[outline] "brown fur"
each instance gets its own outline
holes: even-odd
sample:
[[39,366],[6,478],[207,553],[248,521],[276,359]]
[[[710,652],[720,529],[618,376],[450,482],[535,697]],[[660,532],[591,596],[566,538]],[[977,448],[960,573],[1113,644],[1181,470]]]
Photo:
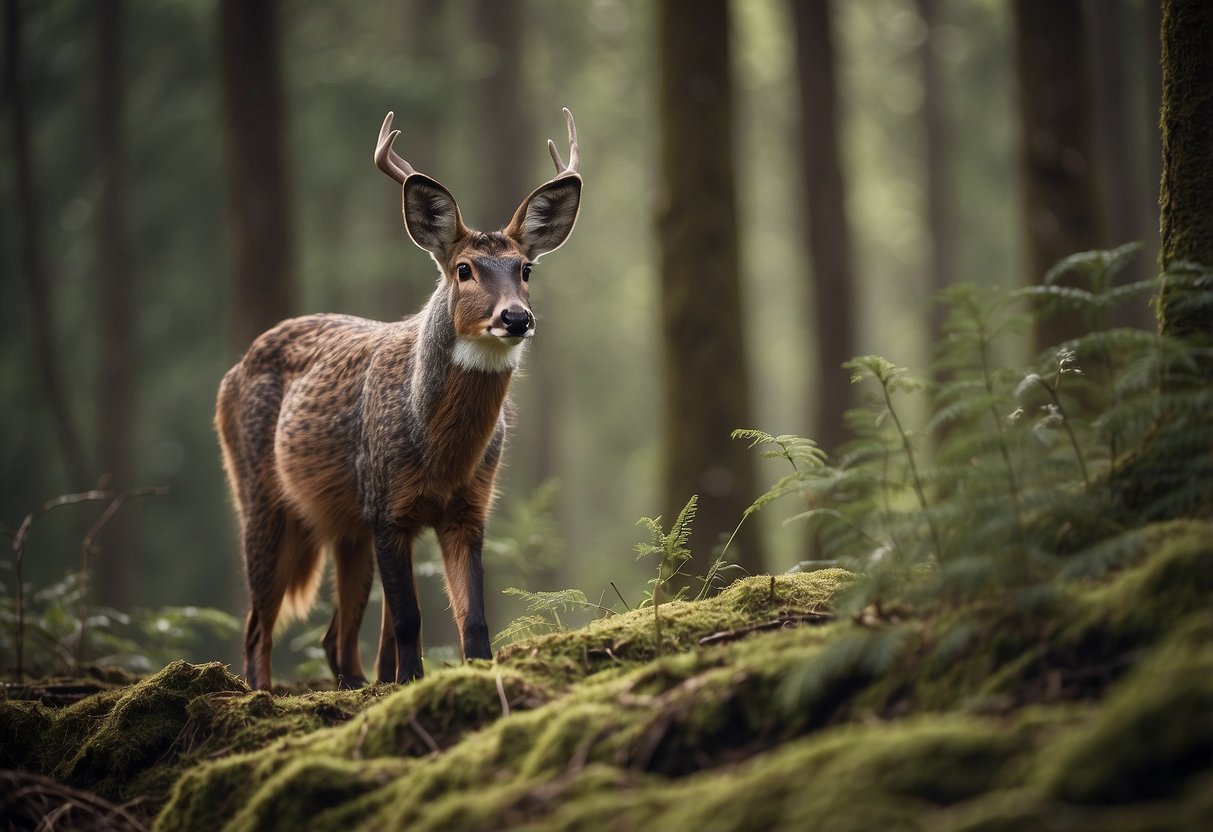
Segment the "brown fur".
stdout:
[[[239,522],[251,606],[245,635],[245,672],[253,688],[269,688],[274,626],[309,609],[329,552],[335,564],[335,613],[323,641],[332,672],[347,685],[365,683],[357,636],[377,563],[386,596],[377,665],[381,680],[404,682],[422,675],[420,622],[411,544],[425,527],[434,528],[442,551],[446,584],[466,658],[491,658],[484,608],[481,550],[506,431],[506,396],[523,338],[534,334],[527,279],[532,261],[563,243],[575,222],[582,184],[573,167],[527,196],[504,232],[483,233],[464,227],[453,198],[438,182],[409,170],[395,157],[384,169],[401,182],[405,225],[415,243],[432,255],[444,275],[424,310],[398,323],[384,323],[340,315],[314,315],[287,320],[260,336],[220,384],[215,421]],[[576,134],[566,113],[572,142]]]

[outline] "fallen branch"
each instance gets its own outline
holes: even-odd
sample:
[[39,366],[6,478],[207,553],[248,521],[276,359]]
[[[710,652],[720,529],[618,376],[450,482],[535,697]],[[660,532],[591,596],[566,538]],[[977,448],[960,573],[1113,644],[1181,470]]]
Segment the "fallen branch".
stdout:
[[26,772],[4,771],[0,773],[0,793],[7,796],[0,799],[0,814],[16,828],[28,828],[52,830],[61,822],[64,828],[85,828],[101,830],[121,830],[125,832],[145,832],[149,828],[143,819],[130,811],[132,804],[117,805],[89,792],[71,787],[47,777]]
[[759,622],[729,630],[717,632],[699,639],[698,645],[705,646],[733,641],[754,632],[788,627],[806,623],[813,624],[825,623],[834,620],[835,616],[831,612],[815,612],[803,613],[789,613],[768,621]]

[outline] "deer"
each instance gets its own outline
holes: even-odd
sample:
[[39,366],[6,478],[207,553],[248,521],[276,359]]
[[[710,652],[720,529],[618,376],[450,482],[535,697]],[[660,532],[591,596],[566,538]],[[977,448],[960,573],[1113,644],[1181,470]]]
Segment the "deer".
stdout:
[[406,683],[423,677],[420,610],[413,561],[413,543],[424,530],[433,528],[441,551],[445,584],[465,660],[493,658],[485,610],[482,554],[486,524],[495,496],[495,479],[509,432],[507,388],[537,327],[529,296],[529,276],[540,257],[564,245],[578,217],[582,187],[576,126],[568,108],[563,110],[570,148],[567,166],[552,140],[547,145],[557,174],[525,197],[505,227],[487,233],[468,228],[450,191],[396,154],[392,111],[383,120],[374,155],[376,167],[400,184],[403,221],[407,236],[436,262],[440,277],[423,309],[394,323],[336,314],[314,314],[286,320],[259,336],[219,385],[215,422],[236,514],[249,597],[244,643],[244,672],[250,688],[269,690],[275,627],[306,614],[314,602],[329,557],[334,562],[334,613],[322,641],[327,661],[341,687],[366,685],[358,637],[377,566],[385,597],[376,666],[380,681]]

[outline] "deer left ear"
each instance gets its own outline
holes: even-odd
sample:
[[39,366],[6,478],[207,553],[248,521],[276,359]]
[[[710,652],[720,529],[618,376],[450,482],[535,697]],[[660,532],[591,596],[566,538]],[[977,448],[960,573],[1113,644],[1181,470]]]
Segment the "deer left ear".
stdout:
[[582,185],[582,179],[574,174],[554,179],[537,188],[522,202],[504,233],[517,243],[525,257],[533,261],[545,253],[557,249],[564,243],[572,230],[578,215]]

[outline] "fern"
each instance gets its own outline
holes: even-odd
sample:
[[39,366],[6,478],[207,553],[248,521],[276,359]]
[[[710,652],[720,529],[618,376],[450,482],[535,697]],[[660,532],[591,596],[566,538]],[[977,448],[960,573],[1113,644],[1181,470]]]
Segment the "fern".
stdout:
[[507,587],[502,594],[518,598],[526,604],[527,613],[515,619],[493,639],[494,644],[509,641],[543,632],[564,631],[566,627],[559,613],[590,609],[609,615],[615,614],[614,610],[589,600],[583,591],[576,589],[565,589],[553,591],[531,591],[515,587]]

